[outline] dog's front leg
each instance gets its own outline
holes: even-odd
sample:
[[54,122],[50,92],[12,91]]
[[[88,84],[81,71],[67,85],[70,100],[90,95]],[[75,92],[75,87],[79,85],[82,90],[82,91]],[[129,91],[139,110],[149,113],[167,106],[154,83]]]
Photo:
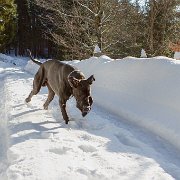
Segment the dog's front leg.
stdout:
[[62,114],[63,118],[64,119],[66,124],[68,124],[69,118],[66,111],[66,101],[68,100],[59,100],[59,102]]

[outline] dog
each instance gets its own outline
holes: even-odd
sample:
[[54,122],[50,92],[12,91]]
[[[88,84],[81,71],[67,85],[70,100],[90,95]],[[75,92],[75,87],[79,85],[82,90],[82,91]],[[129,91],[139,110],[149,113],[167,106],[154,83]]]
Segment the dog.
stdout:
[[47,86],[48,90],[48,97],[46,101],[43,106],[47,110],[50,103],[53,99],[55,95],[59,96],[59,103],[63,118],[64,119],[66,124],[68,124],[69,120],[69,118],[66,111],[66,103],[68,99],[73,95],[76,100],[76,106],[81,112],[83,117],[87,115],[90,111],[93,103],[93,99],[91,96],[91,86],[93,82],[94,81],[95,81],[94,75],[92,75],[88,78],[86,79],[84,75],[81,71],[74,67],[68,64],[63,63],[58,60],[49,60],[43,63],[33,58],[30,50],[27,50],[30,57],[32,61],[40,66],[37,72],[34,77],[33,84],[33,88],[29,95],[25,100],[27,103],[31,101],[32,96],[37,94],[40,90],[42,86]]

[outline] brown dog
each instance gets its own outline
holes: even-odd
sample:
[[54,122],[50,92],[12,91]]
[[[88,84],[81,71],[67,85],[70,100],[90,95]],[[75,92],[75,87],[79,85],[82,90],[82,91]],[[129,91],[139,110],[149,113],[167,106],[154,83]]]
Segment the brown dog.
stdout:
[[32,58],[31,52],[28,49],[29,55],[30,57],[33,62],[39,65],[40,65],[40,67],[34,78],[33,85],[33,89],[29,95],[25,100],[27,103],[31,101],[32,96],[37,94],[40,90],[42,86],[47,86],[48,88],[48,97],[45,103],[44,104],[44,109],[48,109],[49,102],[50,103],[53,99],[55,94],[59,96],[59,103],[61,110],[63,118],[64,119],[66,124],[68,124],[69,118],[66,111],[66,103],[70,96],[74,96],[76,100],[77,105],[76,106],[82,113],[83,118],[91,109],[91,106],[93,102],[93,100],[91,96],[90,85],[91,85],[94,80],[95,82],[94,76],[92,75],[87,79],[85,79],[85,77],[82,72],[77,69],[74,67],[56,60],[51,60],[47,61],[44,63],[42,63]]

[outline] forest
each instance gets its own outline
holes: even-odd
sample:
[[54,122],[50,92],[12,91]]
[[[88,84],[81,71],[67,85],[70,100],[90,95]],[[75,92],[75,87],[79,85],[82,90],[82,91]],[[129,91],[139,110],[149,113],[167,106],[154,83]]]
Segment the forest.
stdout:
[[173,52],[172,47],[180,43],[180,4],[179,0],[94,0],[8,0],[0,0],[0,53],[13,54],[17,56],[27,56],[26,50],[29,49],[32,51],[34,57],[43,58],[56,58],[60,60],[85,59],[93,55],[94,45],[98,45],[102,53],[114,58],[120,58],[128,56],[134,56],[139,57],[142,48],[146,50],[148,57],[164,55],[165,56],[172,57]]

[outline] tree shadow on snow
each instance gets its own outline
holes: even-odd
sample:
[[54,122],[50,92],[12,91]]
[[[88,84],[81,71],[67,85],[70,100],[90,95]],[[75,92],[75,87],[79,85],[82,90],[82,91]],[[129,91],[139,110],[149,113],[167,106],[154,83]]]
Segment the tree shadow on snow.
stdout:
[[12,125],[14,126],[10,127],[10,134],[12,138],[11,145],[13,145],[24,142],[25,141],[33,139],[45,139],[49,137],[44,136],[53,133],[51,134],[55,134],[59,133],[55,131],[54,130],[61,128],[60,126],[49,128],[42,126],[43,124],[56,123],[50,121],[39,123],[34,123],[30,121],[26,121],[28,122],[22,122],[18,124]]
[[34,109],[25,111],[11,116],[13,117],[11,118],[16,118],[20,117],[29,113],[32,113],[38,111],[42,111],[42,109],[38,108],[39,109]]

